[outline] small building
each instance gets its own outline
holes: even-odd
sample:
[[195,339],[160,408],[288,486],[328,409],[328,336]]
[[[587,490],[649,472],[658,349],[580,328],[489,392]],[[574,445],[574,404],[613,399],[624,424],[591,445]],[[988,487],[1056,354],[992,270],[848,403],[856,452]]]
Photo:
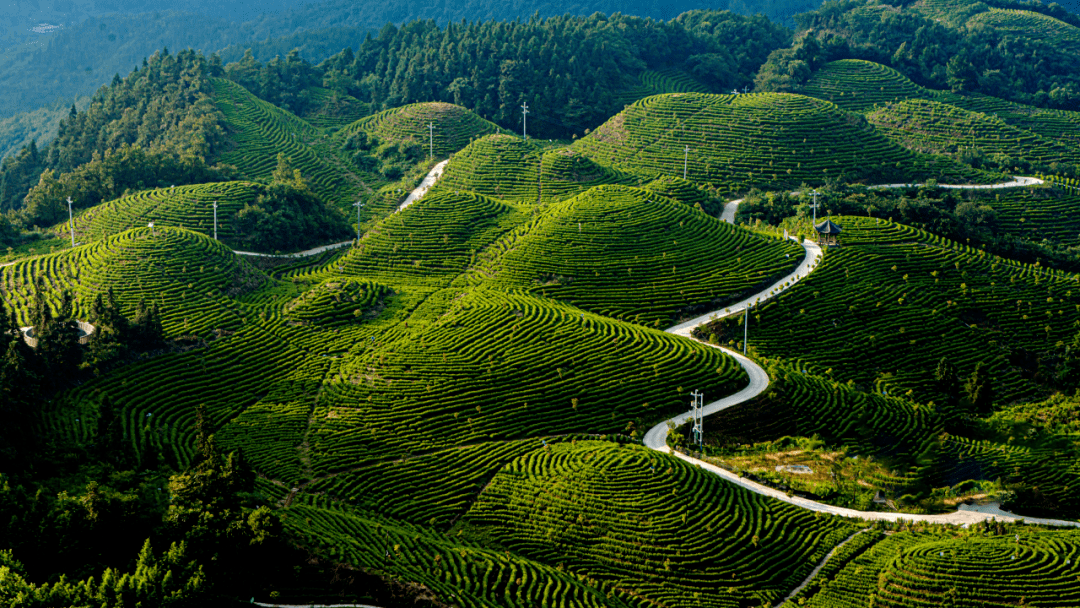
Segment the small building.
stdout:
[[826,246],[839,246],[839,234],[843,231],[841,227],[831,221],[831,219],[827,219],[822,223],[815,225],[815,229],[818,234],[818,244]]

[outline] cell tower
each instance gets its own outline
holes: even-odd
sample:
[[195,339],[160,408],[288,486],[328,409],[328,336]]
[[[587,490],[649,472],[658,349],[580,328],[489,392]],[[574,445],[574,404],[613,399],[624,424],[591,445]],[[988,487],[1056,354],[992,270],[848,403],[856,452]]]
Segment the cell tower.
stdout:
[[699,391],[695,391],[691,393],[693,399],[692,404],[692,414],[693,424],[692,431],[693,441],[696,442],[699,448],[703,445],[703,394]]

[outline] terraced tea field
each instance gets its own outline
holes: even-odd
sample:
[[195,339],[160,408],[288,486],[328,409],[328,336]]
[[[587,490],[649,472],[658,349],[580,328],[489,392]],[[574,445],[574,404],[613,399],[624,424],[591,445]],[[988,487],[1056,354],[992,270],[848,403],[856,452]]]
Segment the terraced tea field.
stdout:
[[312,468],[316,477],[399,456],[487,441],[583,432],[598,433],[628,432],[668,412],[681,410],[691,386],[714,395],[733,393],[745,380],[745,373],[729,358],[715,350],[655,331],[606,319],[549,300],[476,289],[466,293],[451,289],[427,300],[410,316],[407,327],[400,326],[356,347],[336,367],[324,387],[309,435]]
[[49,299],[55,307],[58,303],[61,290],[68,289],[75,295],[77,312],[84,317],[95,295],[114,289],[118,301],[130,314],[141,299],[160,305],[165,332],[170,336],[189,335],[207,335],[214,329],[234,330],[241,324],[244,315],[233,297],[255,290],[267,283],[267,277],[236,256],[222,244],[201,234],[178,228],[136,228],[80,247],[21,261],[0,269],[0,286],[8,306],[17,312],[21,323],[27,323],[35,277],[46,276]]
[[980,177],[976,172],[942,157],[918,156],[889,141],[859,118],[845,112],[830,103],[798,95],[765,93],[742,95],[671,94],[652,97],[637,102],[571,146],[602,164],[650,176],[682,176],[685,161],[689,181],[727,190],[752,186],[797,187],[802,183],[819,184],[830,178],[871,183],[912,181],[932,177],[952,183]]
[[1012,189],[989,196],[974,196],[973,200],[991,207],[997,214],[997,230],[1001,233],[1023,238],[1045,239],[1052,243],[1075,245],[1080,242],[1080,191],[1056,188],[1031,188],[1027,189]]
[[293,167],[300,170],[303,177],[324,200],[335,204],[355,200],[354,195],[360,191],[359,178],[342,171],[340,159],[334,158],[335,150],[325,139],[324,133],[298,117],[256,97],[240,85],[224,79],[214,79],[215,102],[226,118],[234,147],[220,155],[216,160],[240,168],[244,176],[250,179],[269,177],[276,167],[278,153],[284,153],[291,161]]
[[940,533],[903,532],[887,537],[849,561],[806,605],[813,607],[832,608],[866,606],[868,596],[875,606],[891,606],[972,605],[1001,607],[1019,605],[1080,606],[1080,588],[1076,583],[1080,553],[1080,536],[1075,532],[1036,532],[1014,527],[1009,534],[979,532],[959,538]]
[[[1042,352],[1075,335],[1080,313],[1074,294],[1080,286],[1076,276],[1009,262],[891,222],[865,218],[832,218],[844,228],[842,248],[828,253],[820,267],[797,289],[761,307],[751,317],[750,345],[763,355],[805,360],[819,372],[830,370],[832,377],[895,394],[910,392],[925,401],[934,399],[933,372],[939,359],[945,355],[967,376],[979,361],[989,366],[999,403],[1036,395],[1034,386],[1022,376],[1009,354],[1020,350]],[[722,342],[742,335],[742,328],[728,321],[705,332],[716,332]]]
[[917,99],[912,99],[885,105],[874,110],[867,115],[868,120],[881,132],[900,145],[918,152],[955,155],[964,150],[980,150],[987,156],[1004,155],[1044,166],[1057,162],[1080,164],[1080,152],[1075,148],[1011,125],[996,116],[971,112],[943,103]]
[[351,96],[339,93],[320,87],[311,87],[306,90],[313,108],[305,113],[303,117],[308,123],[316,127],[327,129],[344,127],[371,114],[370,104],[365,103]]
[[[152,222],[157,226],[173,226],[197,231],[210,236],[214,235],[214,214],[213,203],[217,201],[218,239],[229,241],[235,237],[232,221],[236,213],[247,204],[254,203],[260,185],[250,182],[234,181],[147,190],[98,205],[79,215],[75,222],[76,238],[81,242],[101,239],[133,228],[146,226]],[[64,222],[53,229],[60,236],[68,235],[68,223]]]
[[981,95],[962,95],[923,88],[892,68],[864,60],[846,59],[826,64],[813,73],[803,92],[811,96],[831,101],[841,108],[852,111],[869,112],[877,105],[913,99],[922,99],[951,105],[969,111],[995,117],[1015,127],[1074,148],[1080,141],[1080,112],[1038,108]]
[[345,275],[368,277],[393,285],[416,284],[443,286],[473,263],[476,253],[503,233],[518,225],[524,218],[523,214],[505,204],[485,196],[464,192],[457,195],[445,188],[438,192],[432,192],[405,210],[382,221],[362,236],[356,248],[350,251],[337,265]]
[[524,455],[501,470],[461,521],[465,537],[474,536],[538,561],[564,564],[570,571],[583,573],[659,605],[730,606],[773,604],[804,578],[826,551],[855,530],[836,519],[818,517],[788,505],[764,499],[639,446],[622,446],[599,442],[555,443],[549,449]]
[[480,255],[479,267],[470,275],[473,282],[508,289],[519,289],[565,301],[595,313],[663,328],[682,318],[721,308],[794,268],[804,252],[794,243],[767,238],[736,228],[686,204],[657,196],[650,191],[626,186],[600,186],[562,203],[554,203],[535,223],[514,232]]
[[1053,17],[1032,11],[1012,9],[989,8],[986,12],[979,13],[969,20],[969,24],[990,26],[999,31],[1045,40],[1061,47],[1074,51],[1080,51],[1080,28]]
[[[498,126],[482,118],[466,108],[443,102],[429,102],[412,104],[383,111],[349,124],[335,134],[335,138],[343,142],[354,132],[361,130],[375,136],[383,143],[396,143],[409,140],[421,145],[426,152],[433,141],[434,157],[444,158],[461,150],[474,140],[499,131]],[[429,124],[435,127],[429,131]]]

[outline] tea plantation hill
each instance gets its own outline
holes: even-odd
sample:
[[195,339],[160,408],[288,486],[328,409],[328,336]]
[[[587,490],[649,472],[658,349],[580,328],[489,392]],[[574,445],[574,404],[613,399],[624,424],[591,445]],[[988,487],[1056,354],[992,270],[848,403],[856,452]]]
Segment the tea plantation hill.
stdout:
[[[433,140],[435,157],[444,158],[464,148],[475,139],[498,131],[499,127],[493,123],[460,106],[441,102],[411,104],[391,109],[363,118],[345,126],[334,134],[335,138],[343,142],[357,131],[363,131],[378,138],[380,142],[394,145],[407,141],[419,144],[423,149],[425,158]],[[429,124],[434,125],[434,129],[429,131]]]
[[1080,112],[1038,108],[982,95],[966,95],[928,89],[916,84],[892,68],[865,60],[845,59],[826,64],[815,71],[803,89],[804,94],[830,101],[843,109],[860,112],[870,112],[875,106],[912,99],[921,99],[948,104],[967,111],[993,116],[1017,128],[1027,130],[1046,139],[1057,141],[1073,148],[1080,143]]
[[804,183],[819,184],[829,179],[870,183],[918,181],[931,177],[954,183],[981,179],[980,173],[946,158],[914,154],[887,140],[860,117],[844,112],[832,104],[800,95],[764,93],[743,95],[672,94],[650,97],[635,103],[571,146],[601,164],[645,175],[682,175],[686,147],[690,147],[687,174],[691,181],[730,190],[742,190],[752,186],[797,187]]
[[349,95],[319,87],[310,87],[305,90],[306,95],[311,101],[301,116],[307,122],[316,127],[326,129],[340,128],[348,125],[372,113],[370,104],[361,101]]
[[923,527],[887,534],[880,530],[868,530],[855,537],[834,555],[811,584],[783,607],[808,605],[813,608],[863,608],[872,600],[874,606],[907,606],[956,605],[1001,607],[1021,605],[1080,606],[1075,579],[1078,573],[1076,563],[1080,555],[1080,535],[1070,531],[1043,532],[1023,527],[992,524],[978,524],[961,533]]
[[267,285],[268,278],[220,243],[199,233],[177,228],[155,228],[129,230],[85,246],[20,261],[0,269],[0,286],[8,306],[17,312],[20,322],[28,322],[34,281],[38,277],[45,277],[54,306],[62,290],[70,289],[76,297],[76,310],[84,318],[94,297],[113,288],[118,301],[130,313],[141,299],[160,305],[165,332],[172,337],[183,335],[209,335],[213,329],[234,329],[241,325],[243,316],[234,298]]
[[722,308],[725,303],[737,301],[795,268],[805,251],[791,242],[757,235],[733,226],[688,205],[658,196],[649,190],[625,186],[599,186],[561,203],[552,203],[533,223],[510,234],[481,255],[471,279],[481,284],[508,289],[519,289],[565,301],[596,313],[654,327],[666,327],[687,317]]
[[[752,317],[750,344],[761,355],[803,360],[819,371],[830,370],[831,377],[894,394],[909,394],[922,401],[939,400],[933,376],[938,360],[946,355],[966,378],[979,362],[987,364],[999,403],[1038,396],[1040,390],[1030,379],[1032,370],[1019,368],[1024,352],[1052,351],[1059,341],[1070,342],[1080,321],[1080,305],[1075,304],[1080,285],[1076,275],[1011,262],[893,222],[871,218],[845,217],[833,219],[844,228],[842,248],[829,252],[818,269],[799,288],[761,307]],[[705,337],[714,332],[724,342],[743,331],[727,321],[704,330]]]
[[[214,233],[214,202],[218,202],[217,227],[219,239],[231,243],[237,236],[233,226],[235,216],[245,205],[254,203],[262,184],[243,181],[230,181],[146,190],[95,206],[78,215],[75,219],[76,240],[83,243],[104,238],[135,227],[143,227],[154,221],[155,226],[173,226],[196,230],[211,237]],[[60,236],[67,236],[70,224],[66,221],[52,228]]]
[[[815,519],[814,514],[780,503],[732,490],[730,485],[715,477],[698,475],[690,464],[673,462],[644,448],[591,442],[554,444],[551,449],[529,453],[506,466],[495,477],[458,526],[464,536],[493,541],[521,555],[547,562],[560,562],[662,605],[731,606],[774,604],[808,574],[807,566],[824,556],[823,546],[833,546],[855,530],[854,526],[829,519]],[[711,504],[710,509],[699,510],[700,504]]]
[[1014,158],[1014,163],[1023,163],[1048,168],[1053,163],[1066,163],[1080,166],[1080,152],[1077,148],[1011,125],[996,116],[972,112],[944,103],[918,99],[910,99],[878,107],[866,115],[868,119],[881,133],[906,148],[919,152],[957,156],[967,151],[968,155],[977,150],[985,156],[1004,155]]
[[437,186],[441,190],[466,190],[505,200],[534,205],[538,203],[562,200],[587,190],[595,185],[618,183],[641,185],[641,177],[603,167],[571,149],[561,148],[545,151],[540,145],[509,134],[495,134],[478,139],[453,156]]
[[225,117],[232,148],[217,156],[214,160],[237,167],[245,179],[268,178],[275,169],[277,155],[282,152],[290,159],[293,167],[300,170],[303,177],[324,201],[346,208],[364,188],[362,178],[349,168],[336,146],[332,145],[324,132],[291,113],[262,100],[238,84],[224,79],[214,78],[214,101]]

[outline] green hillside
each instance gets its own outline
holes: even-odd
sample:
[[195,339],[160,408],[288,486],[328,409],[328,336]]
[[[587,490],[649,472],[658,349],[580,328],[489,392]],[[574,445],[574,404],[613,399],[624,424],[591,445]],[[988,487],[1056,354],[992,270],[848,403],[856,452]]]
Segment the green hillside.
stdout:
[[1008,606],[1022,604],[1068,606],[1077,605],[1076,562],[1080,557],[1080,539],[1076,532],[1045,532],[1031,531],[1022,526],[1007,528],[999,524],[974,526],[974,531],[965,537],[939,532],[901,532],[888,537],[872,531],[877,543],[861,552],[857,548],[845,553],[835,566],[827,569],[832,584],[821,585],[805,605],[824,608],[867,605],[867,597],[873,598],[874,606],[941,605],[952,601],[960,605]]
[[795,267],[804,254],[796,244],[759,236],[734,227],[685,204],[658,197],[647,190],[623,186],[599,186],[562,203],[554,203],[537,221],[501,240],[480,256],[480,264],[470,277],[487,285],[523,290],[568,302],[596,313],[661,328],[740,299]]
[[972,112],[944,103],[918,99],[886,104],[867,113],[867,118],[880,132],[906,148],[919,152],[965,157],[980,155],[987,157],[1001,155],[1015,159],[1012,164],[1033,164],[1040,167],[1048,167],[1053,163],[1080,164],[1080,153],[1076,148],[1011,125],[997,116]]
[[335,148],[326,141],[322,132],[296,116],[261,100],[236,83],[216,77],[213,81],[215,92],[214,101],[225,117],[232,147],[215,158],[220,162],[236,166],[245,178],[268,178],[276,166],[276,156],[283,152],[316,192],[328,203],[342,205],[355,199],[354,195],[362,187],[359,178],[346,169],[343,161],[337,158]]
[[[235,181],[147,190],[98,205],[79,215],[75,221],[76,239],[82,242],[99,239],[137,227],[143,227],[152,222],[157,226],[171,226],[196,230],[213,237],[214,225],[214,202],[218,203],[218,237],[229,242],[237,236],[233,224],[234,217],[244,206],[255,201],[260,185],[249,182]],[[68,234],[68,222],[53,228],[61,236]]]
[[978,94],[964,95],[927,89],[916,84],[892,68],[864,60],[845,59],[826,64],[815,71],[803,89],[807,95],[828,100],[845,109],[859,112],[868,111],[876,105],[913,99],[922,99],[944,103],[969,111],[993,116],[1015,127],[1028,130],[1043,137],[1073,147],[1080,142],[1080,112],[1038,108]]
[[829,548],[853,532],[855,527],[748,493],[679,461],[673,462],[643,448],[595,442],[557,443],[548,450],[531,452],[508,465],[495,476],[478,501],[460,521],[466,537],[472,536],[544,562],[565,564],[568,569],[634,592],[635,596],[663,605],[732,606],[763,603],[773,605],[799,583]]
[[635,103],[571,147],[603,164],[656,177],[663,175],[682,175],[685,160],[689,180],[727,189],[757,185],[773,187],[796,187],[802,183],[820,184],[828,179],[882,183],[930,177],[964,181],[978,178],[977,173],[940,157],[919,157],[890,142],[859,117],[844,112],[832,104],[799,95],[771,94],[730,95],[674,94],[651,97]]
[[[989,367],[999,404],[1038,395],[1029,354],[1054,352],[1059,341],[1071,341],[1080,317],[1080,306],[1075,305],[1076,276],[1018,264],[892,222],[867,218],[832,218],[844,228],[841,249],[829,252],[820,267],[796,289],[761,307],[751,318],[750,345],[763,355],[803,360],[843,381],[851,380],[869,390],[912,395],[920,401],[942,400],[934,385],[934,369],[944,355],[967,377],[979,362]],[[742,328],[726,322],[704,331],[716,333],[722,342],[742,336]]]
[[365,103],[349,95],[339,93],[320,87],[311,87],[306,90],[309,101],[309,106],[303,114],[302,118],[314,126],[321,128],[338,128],[343,127],[363,118],[371,113],[370,104]]
[[971,18],[968,23],[972,26],[988,26],[1003,32],[1030,37],[1037,37],[1075,52],[1080,50],[1080,28],[1050,16],[1027,10],[1001,9],[990,8],[990,9]]
[[0,279],[7,305],[18,313],[21,322],[26,322],[32,299],[33,277],[48,276],[51,300],[58,300],[60,290],[69,289],[76,295],[79,314],[85,315],[93,298],[113,288],[120,304],[130,312],[141,299],[160,305],[164,327],[167,335],[207,335],[214,329],[233,329],[242,324],[243,315],[233,298],[265,285],[267,277],[236,256],[223,245],[202,234],[171,227],[142,228],[126,231],[90,244],[49,255],[28,259],[0,269]]
[[[463,107],[447,103],[432,102],[411,104],[381,112],[346,125],[334,137],[343,141],[357,131],[361,130],[376,137],[382,143],[396,145],[406,141],[420,145],[425,153],[429,152],[429,143],[433,144],[435,158],[444,158],[464,148],[473,140],[498,131],[497,126]],[[435,128],[429,130],[429,124]]]
[[350,275],[373,278],[392,285],[421,285],[444,286],[468,267],[480,249],[523,220],[523,215],[505,204],[487,197],[470,193],[457,194],[444,190],[431,193],[403,211],[380,222],[363,235],[356,248],[352,249],[337,265],[341,272]]

